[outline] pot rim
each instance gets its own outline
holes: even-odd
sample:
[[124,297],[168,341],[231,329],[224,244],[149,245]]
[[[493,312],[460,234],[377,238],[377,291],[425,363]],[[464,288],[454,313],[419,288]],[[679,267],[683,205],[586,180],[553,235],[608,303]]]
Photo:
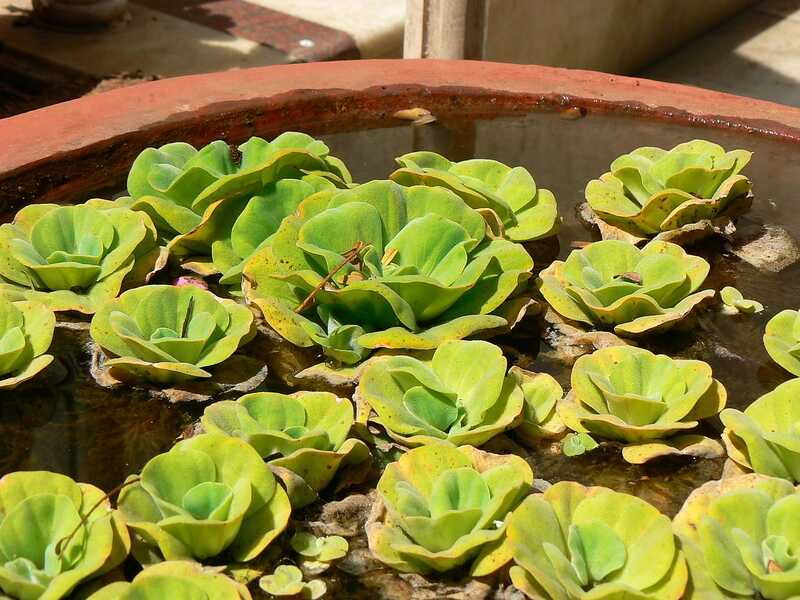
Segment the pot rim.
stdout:
[[100,189],[102,181],[121,176],[142,148],[180,139],[199,145],[220,137],[238,142],[252,135],[298,128],[313,134],[315,128],[347,130],[348,124],[378,122],[402,108],[423,106],[435,112],[490,117],[525,113],[535,110],[560,110],[575,108],[596,113],[610,113],[716,129],[731,129],[800,145],[800,108],[683,85],[590,71],[490,62],[420,59],[414,60],[363,60],[281,65],[186,76],[148,82],[64,102],[0,120],[0,200],[4,205],[69,198],[85,190]]

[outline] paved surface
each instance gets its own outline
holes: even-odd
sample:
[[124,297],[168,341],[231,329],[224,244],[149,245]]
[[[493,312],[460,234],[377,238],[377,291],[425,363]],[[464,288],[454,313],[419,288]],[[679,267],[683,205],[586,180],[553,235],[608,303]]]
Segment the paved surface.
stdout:
[[[0,117],[104,89],[156,78],[285,63],[348,58],[379,58],[400,56],[406,0],[189,0],[130,0],[130,18],[104,31],[73,33],[44,28],[30,16],[31,0],[0,0]],[[800,106],[800,0],[764,0],[640,73],[645,77],[689,84]]]
[[800,106],[800,0],[765,0],[685,46],[679,51],[644,70],[641,75],[649,78],[695,85],[717,90],[769,100],[793,106]]

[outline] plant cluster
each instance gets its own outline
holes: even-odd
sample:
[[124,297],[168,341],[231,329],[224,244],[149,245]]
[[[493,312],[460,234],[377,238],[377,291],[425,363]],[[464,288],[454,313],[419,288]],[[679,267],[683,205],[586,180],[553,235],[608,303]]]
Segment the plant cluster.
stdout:
[[[205,406],[198,429],[149,461],[120,487],[115,506],[99,489],[52,472],[16,472],[0,478],[0,591],[13,598],[58,600],[78,591],[88,598],[207,598],[250,600],[249,582],[275,597],[321,598],[327,585],[314,576],[350,551],[346,538],[296,531],[283,537],[294,511],[363,479],[373,466],[384,466],[366,533],[372,556],[396,570],[423,575],[460,569],[476,577],[504,571],[523,594],[537,600],[762,598],[780,600],[800,597],[800,502],[796,485],[800,480],[800,378],[786,382],[741,411],[725,407],[728,393],[703,361],[665,356],[624,342],[583,355],[573,364],[568,394],[553,376],[510,366],[501,346],[482,339],[510,329],[523,317],[536,289],[554,312],[585,329],[608,329],[645,345],[652,336],[681,324],[715,291],[702,289],[711,265],[661,235],[743,212],[752,200],[750,182],[741,172],[751,154],[696,139],[668,150],[640,148],[613,161],[610,171],[587,185],[586,198],[597,218],[629,235],[587,244],[543,269],[532,287],[533,260],[523,244],[556,235],[560,222],[555,197],[524,168],[489,160],[452,161],[431,151],[405,154],[390,179],[357,184],[324,142],[290,131],[270,141],[253,137],[234,151],[222,140],[197,148],[181,142],[144,150],[134,162],[127,181],[129,196],[113,201],[94,199],[78,206],[28,205],[0,229],[0,391],[28,381],[49,366],[57,312],[91,314],[90,337],[103,354],[100,364],[118,383],[175,386],[194,379],[214,381],[215,370],[255,336],[257,318],[294,346],[317,348],[337,369],[358,371],[352,400],[326,391],[258,391]],[[570,456],[621,445],[623,459],[635,465],[669,456],[679,460],[728,456],[746,475],[707,484],[692,493],[674,521],[640,498],[603,487],[535,481],[530,461],[502,449],[505,433],[526,445]],[[800,376],[800,312],[785,309],[768,322],[763,343],[776,363]],[[219,294],[194,286],[149,283],[166,264],[202,275]],[[741,319],[764,308],[731,287],[721,293],[726,310]],[[100,579],[130,555],[144,568],[129,582]],[[723,445],[697,432],[702,420],[720,415]],[[272,560],[280,547],[293,549],[294,559]]]

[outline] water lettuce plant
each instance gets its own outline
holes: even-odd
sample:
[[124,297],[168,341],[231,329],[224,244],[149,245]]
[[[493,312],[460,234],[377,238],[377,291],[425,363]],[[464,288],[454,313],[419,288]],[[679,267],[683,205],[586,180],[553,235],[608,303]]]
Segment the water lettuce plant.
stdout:
[[44,471],[27,471],[7,474],[0,479],[0,590],[11,597],[26,600],[67,598],[78,585],[113,569],[127,557],[131,543],[129,533],[118,511],[112,509],[110,503],[101,490],[89,484],[77,483],[65,475]]
[[751,204],[751,184],[748,178],[740,173],[750,160],[752,154],[745,150],[734,150],[727,152],[719,145],[703,140],[694,140],[680,144],[669,150],[652,147],[642,147],[619,157],[611,163],[610,171],[587,184],[585,192],[586,200],[596,215],[608,224],[640,238],[649,238],[661,233],[676,230],[699,221],[728,215],[735,216],[745,212]]
[[795,376],[800,376],[800,311],[787,309],[777,314],[767,322],[763,339],[764,345],[770,357],[777,363]]
[[336,189],[333,183],[318,175],[305,175],[300,179],[281,179],[267,184],[254,195],[243,195],[225,197],[211,204],[205,212],[200,223],[189,232],[177,236],[168,245],[169,255],[184,260],[182,267],[204,276],[220,274],[219,282],[229,288],[232,293],[240,293],[242,270],[247,259],[275,233],[283,219],[294,212],[302,200],[319,191]]
[[514,431],[515,435],[532,444],[541,439],[561,437],[566,429],[557,412],[557,405],[564,395],[563,389],[553,376],[546,373],[532,373],[516,367],[512,367],[509,373],[516,373],[520,378],[520,383],[525,401],[522,414],[522,419]]
[[521,292],[533,266],[532,260],[521,244],[487,237],[485,219],[448,189],[419,186],[405,188],[391,181],[375,181],[332,194],[316,194],[300,204],[297,214],[287,217],[270,240],[252,256],[244,268],[245,297],[260,309],[268,323],[282,336],[297,346],[321,345],[326,355],[344,364],[356,364],[376,348],[432,349],[446,339],[460,339],[478,332],[509,325],[509,321],[499,313],[520,303],[509,302]]
[[121,581],[108,584],[89,596],[88,600],[136,600],[153,598],[167,600],[199,599],[230,600],[253,600],[246,586],[231,579],[215,568],[205,568],[196,562],[186,561],[168,561],[150,566],[139,572],[131,582]]
[[54,357],[46,353],[52,342],[56,319],[54,313],[40,302],[34,301],[20,301],[12,302],[0,295],[0,390],[9,390],[15,388],[22,383],[30,380],[52,363]]
[[632,346],[621,346],[602,349],[581,357],[575,362],[571,376],[572,390],[558,406],[559,415],[568,428],[580,433],[587,433],[624,443],[623,456],[627,461],[638,464],[668,454],[711,456],[723,455],[721,446],[706,437],[685,433],[697,426],[699,420],[718,414],[725,406],[727,394],[723,385],[713,378],[711,368],[707,363],[697,360],[675,359]]
[[692,492],[674,520],[674,528],[679,537],[688,562],[691,576],[691,588],[686,600],[723,600],[735,598],[747,598],[769,600],[789,600],[800,596],[800,535],[800,491],[786,480],[757,474],[750,474],[706,483]]
[[351,181],[350,174],[342,161],[330,155],[328,145],[303,133],[285,132],[270,142],[255,136],[238,147],[239,160],[235,162],[227,143],[221,140],[214,141],[199,150],[187,143],[177,142],[143,150],[134,161],[127,180],[128,197],[120,199],[118,203],[149,214],[163,238],[169,240],[178,234],[185,234],[199,225],[206,209],[221,199],[236,196],[253,196],[269,183],[285,177],[300,177],[305,172],[316,172],[344,185]]
[[480,446],[497,434],[512,428],[520,421],[525,399],[518,372],[507,372],[507,361],[499,347],[484,341],[449,340],[442,343],[427,361],[401,355],[372,359],[362,372],[354,398],[359,404],[370,408],[376,413],[372,420],[381,425],[394,440],[411,447],[435,440],[445,440],[455,445]]
[[349,548],[349,544],[345,538],[336,535],[319,537],[307,532],[298,532],[293,535],[290,541],[290,544],[293,550],[305,558],[320,562],[330,562],[342,558],[346,555]]
[[372,554],[391,567],[404,572],[446,571],[472,561],[481,550],[501,541],[505,531],[504,518],[529,491],[533,481],[533,473],[525,461],[516,455],[496,455],[480,451],[471,446],[456,447],[444,442],[434,442],[411,450],[386,467],[377,485],[378,493],[385,509],[381,519],[367,525],[367,536]]
[[102,200],[91,200],[83,205],[61,206],[53,204],[35,204],[24,207],[15,216],[13,222],[0,225],[0,292],[14,299],[36,300],[56,311],[75,311],[92,314],[105,302],[117,296],[124,285],[140,285],[155,263],[158,252],[154,225],[147,216]]
[[742,412],[734,409],[725,409],[720,415],[725,427],[722,437],[728,452],[729,458],[748,471],[786,479],[795,483],[800,483],[800,404],[797,399],[800,394],[800,379],[793,379],[780,385],[772,391],[760,397]]
[[340,398],[329,392],[302,391],[290,395],[268,392],[261,392],[244,395],[237,401],[216,402],[205,409],[201,422],[206,431],[241,438],[254,448],[284,480],[293,506],[298,507],[316,500],[319,492],[330,484],[339,469],[359,465],[372,458],[369,449],[363,441],[348,437],[354,421],[353,407],[349,400]]
[[714,296],[714,290],[697,291],[709,273],[710,265],[702,258],[688,254],[678,245],[654,240],[641,249],[629,242],[618,240],[604,240],[573,250],[565,261],[555,261],[541,273],[538,282],[540,291],[551,306],[563,317],[602,328],[612,328],[618,335],[631,337],[663,331],[675,325],[687,316],[703,300]]
[[623,600],[679,600],[684,596],[688,577],[686,562],[673,534],[670,519],[644,500],[602,487],[586,487],[574,482],[559,482],[541,494],[530,495],[507,519],[507,538],[515,564],[510,571],[512,583],[528,597],[539,600]]
[[745,299],[742,293],[734,287],[730,286],[725,286],[720,291],[720,297],[723,303],[725,311],[733,314],[742,313],[749,314],[762,312],[765,308],[761,303],[755,300]]
[[171,384],[195,378],[207,378],[212,376],[206,369],[227,359],[254,334],[252,314],[248,308],[228,299],[220,299],[209,292],[194,286],[151,285],[129,290],[116,299],[103,305],[93,317],[90,330],[93,339],[101,348],[117,357],[104,361],[112,376],[123,381],[149,381],[161,384]]
[[128,478],[129,485],[119,494],[118,505],[134,535],[133,554],[142,565],[168,560],[214,560],[248,561],[258,556],[286,527],[291,511],[288,497],[260,456],[251,446],[241,439],[214,434],[201,434],[179,442],[168,451],[149,460],[142,470],[139,478]]
[[483,212],[491,222],[499,225],[500,232],[509,240],[521,242],[535,240],[555,235],[560,225],[556,200],[552,192],[543,188],[538,188],[531,174],[521,166],[512,168],[496,160],[476,159],[454,162],[434,152],[420,151],[402,155],[395,160],[402,166],[389,177],[393,180],[405,186],[422,185],[445,187],[456,193],[470,206]]
[[272,574],[261,577],[259,581],[259,586],[262,590],[275,597],[292,597],[304,600],[316,600],[323,597],[327,590],[326,584],[321,580],[313,580],[307,583],[303,581],[302,571],[294,565],[279,565]]

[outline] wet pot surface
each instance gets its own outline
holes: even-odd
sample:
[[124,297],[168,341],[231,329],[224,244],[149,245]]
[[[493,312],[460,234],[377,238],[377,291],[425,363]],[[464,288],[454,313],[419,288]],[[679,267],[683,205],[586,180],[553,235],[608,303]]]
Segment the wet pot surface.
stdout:
[[[560,258],[567,256],[573,242],[596,239],[596,235],[578,222],[575,207],[582,202],[585,183],[604,172],[615,157],[640,145],[667,147],[701,136],[729,148],[745,148],[755,153],[745,172],[754,183],[755,202],[752,210],[740,223],[733,240],[714,239],[688,249],[705,257],[712,265],[707,287],[735,286],[748,298],[760,300],[767,309],[760,314],[727,316],[714,303],[700,311],[696,326],[685,332],[665,334],[642,344],[652,350],[707,361],[729,392],[728,406],[741,409],[791,376],[769,358],[760,341],[766,322],[781,309],[796,308],[800,292],[800,266],[792,238],[800,236],[800,213],[793,204],[800,184],[800,154],[791,143],[731,130],[703,129],[617,116],[560,114],[549,112],[489,120],[445,119],[418,128],[392,120],[380,127],[319,136],[348,164],[357,182],[386,177],[395,167],[393,157],[416,150],[434,150],[456,161],[479,156],[529,168],[539,185],[555,192],[564,222],[559,236]],[[86,329],[58,327],[52,350],[69,373],[62,383],[44,388],[7,393],[0,401],[0,475],[15,470],[51,469],[110,490],[154,455],[165,450],[198,418],[205,406],[195,403],[171,404],[138,391],[112,391],[99,387],[89,375],[90,340]],[[525,451],[510,440],[499,440],[496,445],[508,444],[502,451],[527,452],[537,477],[552,482],[568,479],[631,493],[650,501],[667,514],[674,515],[692,488],[721,474],[722,460],[663,460],[644,466],[627,465],[613,446],[570,460],[547,442]],[[530,317],[496,342],[502,345],[510,362],[530,370],[550,372],[568,389],[570,368],[557,349],[549,346],[540,317]],[[320,360],[319,356],[262,333],[240,352],[268,364],[271,375],[258,389],[284,391],[303,389],[303,383],[291,375]],[[732,252],[763,233],[775,243],[764,245],[751,261],[766,260],[767,268],[758,268]],[[355,577],[347,585],[350,598],[363,586]],[[712,420],[706,431],[718,438],[722,425]],[[346,493],[330,494],[326,500],[341,499]],[[122,182],[110,182],[111,189],[124,187]],[[376,597],[374,587],[363,596]],[[784,254],[786,266],[777,263]],[[548,263],[537,262],[537,271]]]

